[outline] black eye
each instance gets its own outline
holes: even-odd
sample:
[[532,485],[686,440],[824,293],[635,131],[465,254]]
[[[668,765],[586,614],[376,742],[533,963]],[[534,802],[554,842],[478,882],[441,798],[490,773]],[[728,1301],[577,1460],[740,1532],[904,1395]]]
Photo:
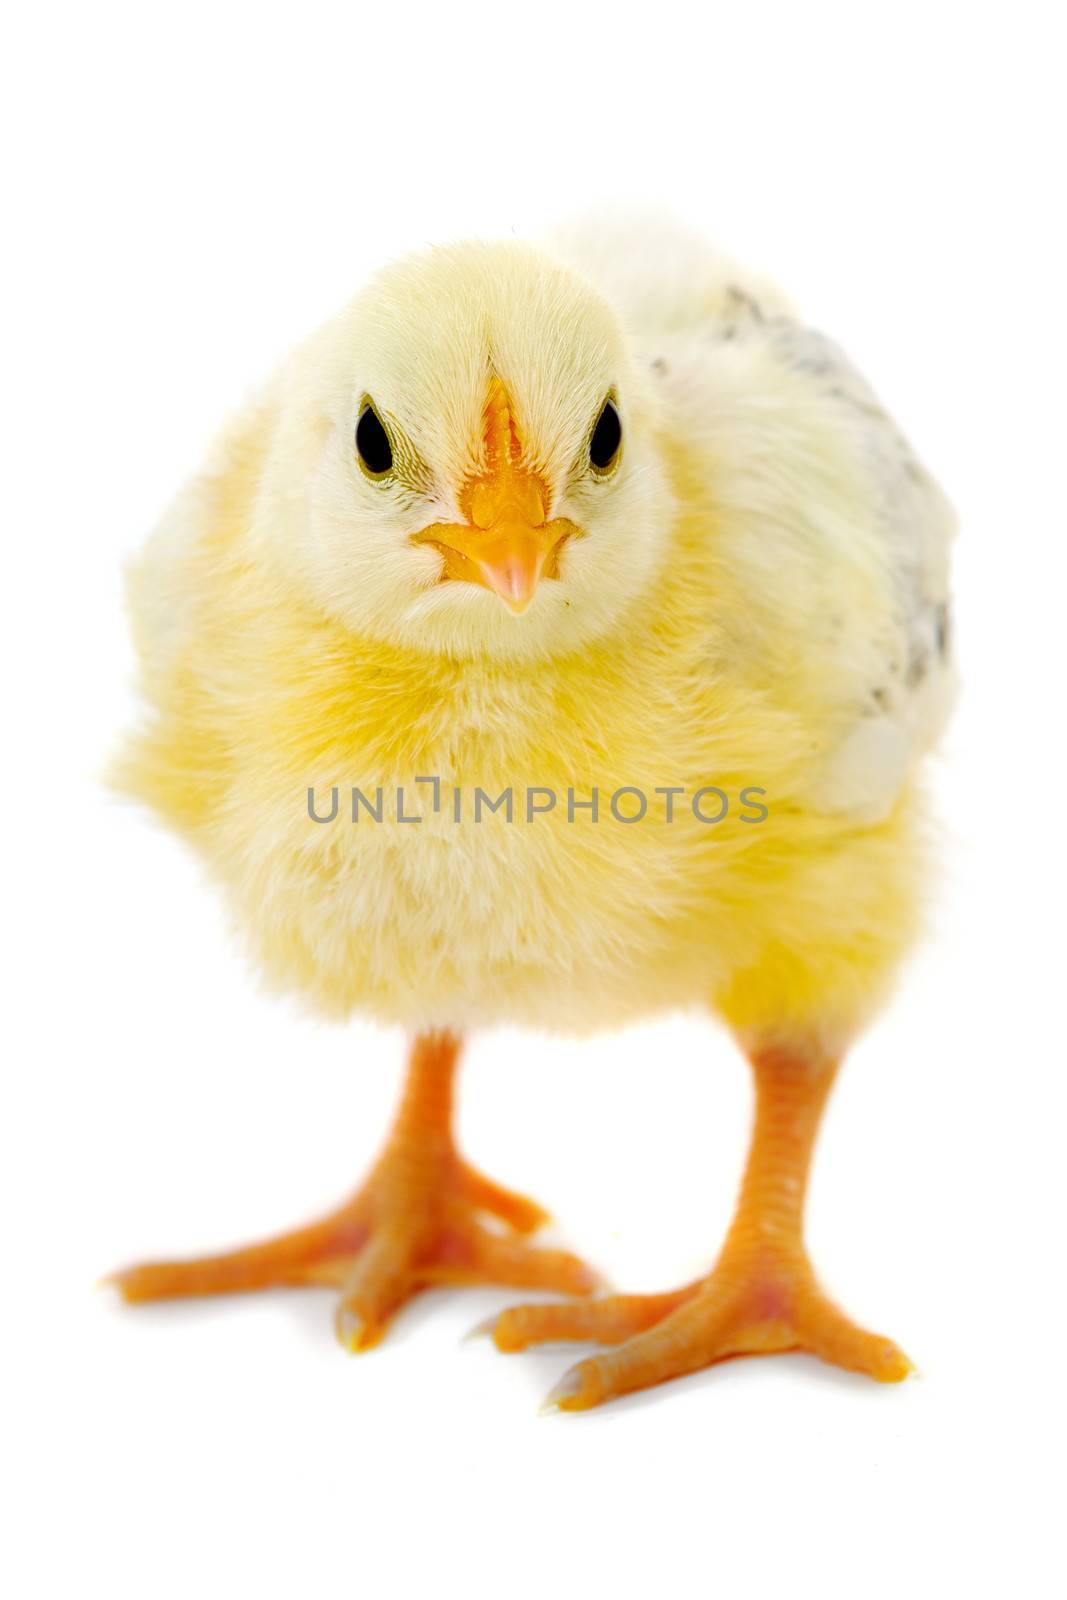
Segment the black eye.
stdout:
[[392,449],[387,433],[373,405],[367,401],[358,419],[355,435],[355,443],[360,462],[366,473],[375,478],[382,477],[391,470],[393,463]]
[[621,443],[622,434],[621,423],[618,412],[612,400],[608,399],[604,404],[590,440],[589,453],[591,464],[596,472],[605,473],[611,470],[617,459]]

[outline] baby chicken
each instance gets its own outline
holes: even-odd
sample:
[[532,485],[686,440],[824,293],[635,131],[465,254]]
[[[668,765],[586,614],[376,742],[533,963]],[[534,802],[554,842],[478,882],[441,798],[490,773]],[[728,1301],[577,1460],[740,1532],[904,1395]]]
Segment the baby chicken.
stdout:
[[[779,294],[673,226],[578,226],[542,244],[476,242],[432,250],[391,266],[289,359],[228,429],[205,468],[180,495],[131,573],[131,605],[149,716],[121,758],[121,782],[190,840],[211,870],[266,977],[324,1013],[401,1023],[413,1040],[407,1088],[383,1155],[353,1198],[319,1222],[263,1244],[203,1259],[136,1265],[115,1280],[130,1301],[308,1283],[338,1287],[338,1334],[352,1351],[373,1345],[406,1299],[428,1283],[488,1283],[560,1291],[572,1299],[505,1310],[489,1329],[501,1351],[564,1339],[611,1347],[571,1368],[549,1402],[576,1411],[740,1353],[800,1350],[887,1382],[910,1370],[899,1347],[855,1325],[819,1288],[802,1237],[803,1200],[819,1120],[845,1049],[876,1009],[916,929],[925,863],[917,766],[938,735],[951,698],[947,572],[952,513],[869,389],[835,346],[799,321]],[[590,1296],[596,1280],[577,1257],[529,1244],[543,1210],[470,1167],[452,1141],[452,1090],[462,1036],[493,1023],[588,1031],[700,1002],[731,1027],[755,1071],[755,1129],[735,1219],[709,1275],[672,1293]]]

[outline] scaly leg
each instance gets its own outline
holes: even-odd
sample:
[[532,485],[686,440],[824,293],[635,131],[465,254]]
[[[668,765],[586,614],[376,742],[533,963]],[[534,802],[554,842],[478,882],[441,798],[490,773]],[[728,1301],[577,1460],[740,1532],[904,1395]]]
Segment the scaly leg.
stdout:
[[483,1326],[503,1352],[519,1351],[539,1342],[588,1341],[620,1348],[583,1361],[568,1371],[546,1400],[548,1409],[586,1410],[613,1398],[705,1367],[731,1356],[801,1350],[887,1383],[902,1380],[912,1368],[907,1358],[891,1341],[857,1327],[825,1296],[815,1279],[802,1238],[803,1205],[815,1137],[837,1066],[808,1050],[791,1051],[777,1046],[757,1050],[752,1057],[756,1088],[756,1116],[749,1156],[734,1220],[712,1273],[673,1294],[612,1296],[576,1304],[521,1305],[506,1311]]
[[[246,1291],[280,1285],[335,1285],[342,1291],[335,1322],[341,1342],[354,1352],[378,1343],[397,1310],[427,1284],[496,1284],[587,1295],[597,1279],[578,1258],[561,1251],[534,1248],[519,1238],[544,1223],[547,1214],[535,1203],[500,1186],[471,1168],[457,1153],[452,1137],[453,1083],[460,1043],[450,1034],[423,1035],[414,1044],[404,1094],[387,1146],[360,1191],[348,1202],[322,1220],[278,1238],[229,1253],[191,1260],[138,1264],[111,1279],[129,1302]],[[486,1227],[479,1212],[497,1218],[506,1231]]]

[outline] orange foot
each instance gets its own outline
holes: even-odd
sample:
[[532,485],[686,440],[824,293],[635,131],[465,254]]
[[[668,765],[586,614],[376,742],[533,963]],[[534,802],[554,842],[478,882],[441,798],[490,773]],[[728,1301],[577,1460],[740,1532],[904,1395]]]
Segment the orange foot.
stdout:
[[577,1411],[736,1356],[800,1350],[887,1383],[900,1381],[912,1365],[896,1345],[853,1324],[819,1289],[801,1238],[803,1199],[817,1127],[834,1075],[834,1065],[808,1049],[789,1050],[777,1044],[753,1053],[757,1095],[755,1129],[735,1219],[714,1271],[706,1278],[672,1294],[613,1296],[573,1305],[524,1305],[506,1311],[483,1326],[501,1351],[519,1351],[533,1344],[556,1341],[589,1341],[619,1349],[583,1361],[567,1372],[545,1402],[549,1409]]
[[[422,1287],[433,1284],[494,1284],[582,1295],[592,1292],[597,1278],[577,1257],[561,1251],[535,1248],[521,1239],[547,1220],[540,1206],[479,1174],[457,1154],[451,1138],[451,1081],[459,1046],[447,1035],[434,1035],[416,1043],[406,1093],[390,1142],[363,1187],[352,1200],[319,1222],[266,1242],[222,1255],[133,1266],[111,1278],[128,1302],[247,1291],[282,1285],[331,1285],[343,1290],[335,1319],[339,1338],[350,1351],[365,1350],[381,1340],[393,1315]],[[484,1225],[486,1214],[504,1224],[505,1232]]]
[[569,1370],[546,1398],[546,1409],[585,1410],[622,1395],[698,1370],[734,1356],[804,1350],[830,1363],[891,1383],[903,1379],[912,1367],[897,1345],[854,1324],[820,1291],[804,1256],[789,1260],[725,1260],[707,1278],[676,1292],[656,1295],[618,1295],[576,1304],[523,1305],[507,1310],[483,1326],[502,1352],[517,1352],[537,1343],[586,1341],[620,1348],[583,1361]]

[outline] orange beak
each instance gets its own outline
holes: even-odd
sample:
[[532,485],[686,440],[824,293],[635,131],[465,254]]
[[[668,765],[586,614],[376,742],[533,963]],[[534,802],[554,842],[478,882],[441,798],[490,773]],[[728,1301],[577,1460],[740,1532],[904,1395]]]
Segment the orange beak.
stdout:
[[549,492],[541,476],[525,467],[507,393],[498,379],[492,379],[485,407],[485,470],[467,482],[459,498],[465,524],[434,524],[413,536],[415,543],[431,543],[445,559],[441,581],[458,580],[476,583],[497,593],[515,614],[527,609],[542,579],[558,578],[558,552],[566,538],[579,532],[575,524],[563,518],[546,521]]

